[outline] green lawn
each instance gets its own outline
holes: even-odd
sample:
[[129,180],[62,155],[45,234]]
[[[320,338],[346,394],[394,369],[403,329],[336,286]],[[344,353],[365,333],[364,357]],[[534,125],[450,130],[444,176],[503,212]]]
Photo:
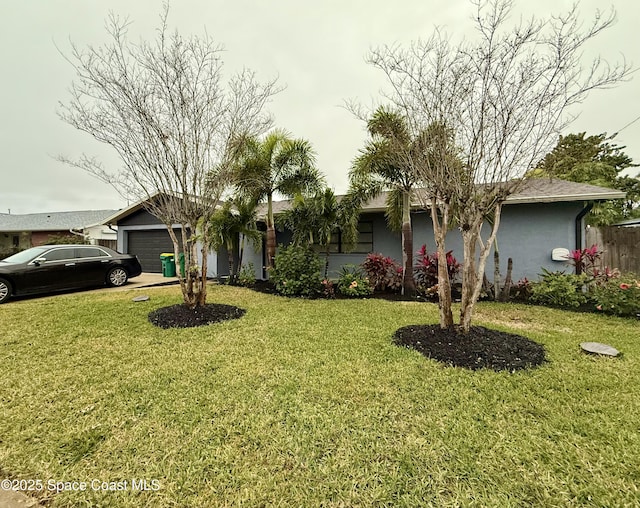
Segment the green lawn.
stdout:
[[[164,330],[153,327],[147,320],[148,311],[181,301],[176,287],[149,289],[150,302],[132,303],[133,292],[85,293],[19,301],[0,306],[0,397],[0,476],[18,479],[69,481],[129,482],[125,491],[40,492],[52,498],[51,506],[207,507],[212,506],[579,506],[638,506],[640,502],[640,328],[637,321],[517,305],[479,304],[476,323],[519,333],[545,345],[550,362],[539,368],[514,374],[449,368],[392,344],[391,335],[402,325],[437,322],[436,305],[372,300],[307,301],[278,298],[239,288],[213,286],[208,300],[247,308],[244,318],[197,329]],[[591,357],[579,352],[580,341],[606,341],[625,353],[618,359]],[[131,491],[131,479],[159,480],[158,491]]]

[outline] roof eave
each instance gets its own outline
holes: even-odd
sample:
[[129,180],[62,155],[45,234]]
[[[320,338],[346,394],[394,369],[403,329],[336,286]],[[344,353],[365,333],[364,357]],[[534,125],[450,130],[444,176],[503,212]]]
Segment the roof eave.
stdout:
[[626,196],[624,192],[618,191],[614,191],[607,193],[580,194],[562,195],[538,196],[510,196],[506,199],[505,204],[516,204],[541,203],[583,201],[603,201],[615,199],[624,199]]

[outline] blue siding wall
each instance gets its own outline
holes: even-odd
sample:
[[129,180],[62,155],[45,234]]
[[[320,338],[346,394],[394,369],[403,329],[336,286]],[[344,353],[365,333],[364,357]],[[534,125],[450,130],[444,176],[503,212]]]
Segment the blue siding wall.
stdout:
[[[572,270],[565,262],[551,261],[551,251],[555,248],[564,248],[571,250],[575,248],[575,218],[583,207],[581,202],[506,205],[503,209],[500,228],[498,234],[498,244],[500,252],[502,278],[506,273],[507,261],[510,256],[513,260],[513,276],[514,282],[523,277],[535,280],[543,267],[549,270]],[[402,258],[401,243],[401,234],[388,230],[383,213],[361,215],[361,220],[373,222],[373,251],[382,253],[400,262]],[[425,243],[429,252],[436,251],[430,214],[425,212],[412,213],[412,222],[414,237],[414,251],[418,250]],[[336,277],[344,264],[360,264],[365,260],[366,254],[331,254],[330,259],[330,277]],[[452,251],[458,260],[462,261],[462,239],[458,230],[451,230],[447,236],[447,249]],[[245,261],[253,261],[256,268],[256,276],[260,276],[258,268],[261,264],[261,253],[252,253],[250,247],[245,254]],[[288,244],[291,237],[289,232],[278,232],[277,239],[278,244]],[[493,280],[493,250],[487,262],[486,271],[488,278]],[[489,229],[486,225],[483,231],[485,239],[489,233]]]

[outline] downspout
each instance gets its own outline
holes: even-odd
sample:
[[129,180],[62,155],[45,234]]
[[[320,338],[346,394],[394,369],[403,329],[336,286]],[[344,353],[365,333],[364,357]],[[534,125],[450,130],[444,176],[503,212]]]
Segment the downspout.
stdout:
[[[586,214],[590,212],[594,205],[593,202],[589,202],[577,215],[575,221],[575,250],[582,250],[583,236],[583,232],[582,221]],[[580,274],[582,270],[578,264],[576,267],[576,274]]]

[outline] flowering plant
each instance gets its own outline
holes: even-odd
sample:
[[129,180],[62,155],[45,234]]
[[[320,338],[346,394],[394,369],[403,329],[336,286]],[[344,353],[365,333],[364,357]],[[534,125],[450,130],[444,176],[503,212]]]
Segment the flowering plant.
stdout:
[[640,281],[632,274],[626,274],[598,283],[593,289],[593,295],[596,305],[596,309],[605,313],[613,314],[621,316],[640,316]]
[[368,279],[358,267],[354,265],[344,265],[337,283],[338,289],[341,294],[348,297],[365,297],[370,295],[373,293],[373,289]]

